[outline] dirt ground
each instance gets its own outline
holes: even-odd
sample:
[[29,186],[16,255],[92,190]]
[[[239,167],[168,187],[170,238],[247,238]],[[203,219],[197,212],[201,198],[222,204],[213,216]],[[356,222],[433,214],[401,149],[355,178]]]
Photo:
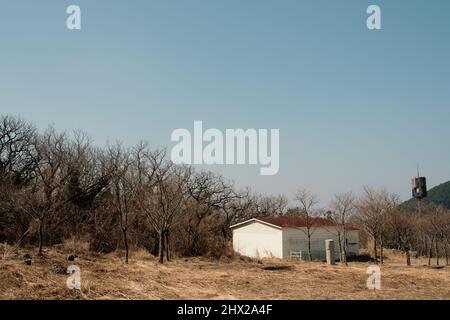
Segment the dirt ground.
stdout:
[[[414,260],[413,267],[406,267],[400,257],[388,258],[381,268],[381,290],[370,290],[366,288],[368,262],[352,262],[347,266],[340,265],[330,266],[317,262],[312,263],[296,261],[266,260],[258,261],[240,258],[216,260],[201,258],[179,259],[160,265],[155,258],[142,251],[132,252],[129,265],[125,265],[119,252],[106,255],[95,255],[87,252],[78,254],[74,261],[66,260],[67,248],[53,248],[45,251],[44,257],[35,257],[36,249],[21,249],[13,253],[0,252],[0,299],[284,299],[450,299],[450,267],[438,269],[424,266],[424,261]],[[78,265],[81,270],[81,290],[69,290],[66,285],[68,275],[64,273],[66,267],[72,264]],[[23,257],[27,253],[33,256],[32,265],[25,265]]]

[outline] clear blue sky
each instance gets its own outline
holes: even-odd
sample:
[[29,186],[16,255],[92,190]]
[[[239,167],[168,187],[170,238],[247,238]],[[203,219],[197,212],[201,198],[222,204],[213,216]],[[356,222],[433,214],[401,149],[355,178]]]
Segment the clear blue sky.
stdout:
[[[290,199],[297,186],[304,186],[317,193],[324,205],[337,192],[352,190],[358,193],[364,185],[384,187],[405,199],[409,197],[409,180],[416,171],[416,163],[420,162],[421,170],[432,186],[450,179],[450,0],[402,0],[280,1],[234,0],[126,1],[72,0],[10,1],[0,0],[0,113],[18,115],[32,121],[41,129],[53,123],[60,130],[81,129],[89,133],[98,145],[119,139],[129,146],[144,138],[154,146],[171,146],[170,135],[175,128],[192,128],[194,120],[203,120],[205,126],[212,128],[280,128],[280,170],[277,176],[259,176],[259,166],[210,168],[235,180],[237,186],[248,186],[263,193],[285,193]],[[366,9],[369,4],[378,4],[382,10],[382,31],[369,31],[366,27]],[[66,6],[78,4],[82,11],[82,31],[66,30]]]

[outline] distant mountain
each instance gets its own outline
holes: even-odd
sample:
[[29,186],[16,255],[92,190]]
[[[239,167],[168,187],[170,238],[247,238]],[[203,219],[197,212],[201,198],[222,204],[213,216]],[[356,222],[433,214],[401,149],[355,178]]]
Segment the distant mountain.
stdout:
[[[423,200],[426,202],[445,206],[450,209],[450,181],[441,184],[429,190],[428,191],[428,196]],[[415,199],[411,199],[403,203],[406,205],[411,204],[414,200]]]

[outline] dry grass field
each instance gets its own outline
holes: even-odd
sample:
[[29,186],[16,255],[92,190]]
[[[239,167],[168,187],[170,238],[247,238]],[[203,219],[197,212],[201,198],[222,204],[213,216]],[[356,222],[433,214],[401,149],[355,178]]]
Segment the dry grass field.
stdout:
[[[351,262],[348,267],[339,265],[329,266],[318,262],[310,263],[305,262],[272,260],[254,261],[237,257],[220,261],[202,258],[179,259],[160,265],[155,258],[142,251],[133,251],[129,265],[124,265],[119,252],[106,255],[95,255],[84,250],[76,252],[77,256],[74,262],[65,260],[68,249],[65,245],[46,250],[44,257],[33,257],[32,265],[26,265],[23,259],[24,253],[35,254],[35,249],[21,249],[11,254],[6,247],[0,247],[0,299],[450,299],[450,267],[439,269],[429,268],[421,264],[425,261],[412,261],[416,264],[411,267],[404,266],[404,261],[397,256],[389,257],[381,268],[382,274],[382,289],[374,291],[366,288],[368,262]],[[65,267],[76,263],[81,269],[81,291],[67,289],[66,285],[67,275],[63,273]],[[267,270],[274,266],[276,270]]]

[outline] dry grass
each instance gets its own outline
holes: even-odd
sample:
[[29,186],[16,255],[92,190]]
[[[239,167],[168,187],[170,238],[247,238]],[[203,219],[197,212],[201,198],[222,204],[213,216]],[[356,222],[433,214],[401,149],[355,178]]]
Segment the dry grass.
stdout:
[[[161,265],[151,256],[141,250],[132,252],[129,265],[124,265],[119,252],[106,255],[94,255],[88,252],[86,246],[80,246],[69,241],[63,245],[47,250],[43,258],[34,257],[35,249],[21,249],[13,254],[9,254],[0,260],[0,299],[450,299],[450,268],[432,269],[421,265],[421,260],[411,267],[403,266],[404,261],[395,256],[388,258],[382,269],[382,290],[373,291],[366,289],[367,271],[368,263],[354,262],[347,267],[339,265],[329,266],[319,263],[310,263],[293,261],[265,260],[259,263],[252,261],[245,261],[238,258],[228,261],[217,261],[196,258],[180,259]],[[67,275],[54,273],[51,267],[56,264],[66,266],[76,264],[81,267],[82,292],[66,289]],[[29,266],[25,265],[22,258],[25,253],[33,254],[33,264]],[[77,255],[75,262],[69,262],[64,258],[68,253]],[[280,266],[283,268],[270,268],[274,266]]]

